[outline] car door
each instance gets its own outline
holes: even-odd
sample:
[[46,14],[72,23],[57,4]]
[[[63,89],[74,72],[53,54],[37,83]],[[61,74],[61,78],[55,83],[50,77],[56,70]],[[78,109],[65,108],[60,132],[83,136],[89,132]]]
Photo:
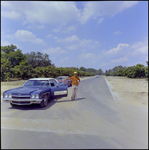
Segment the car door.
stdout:
[[66,97],[68,94],[68,86],[67,85],[59,84],[55,79],[51,79],[49,80],[51,87],[51,95],[55,98]]

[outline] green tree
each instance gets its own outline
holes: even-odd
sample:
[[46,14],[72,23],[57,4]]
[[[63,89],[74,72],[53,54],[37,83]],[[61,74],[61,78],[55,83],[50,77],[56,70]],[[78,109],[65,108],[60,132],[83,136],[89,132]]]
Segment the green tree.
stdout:
[[39,67],[43,67],[50,66],[48,65],[54,66],[54,64],[52,64],[50,58],[49,60],[49,55],[48,54],[44,54],[40,52],[35,53],[35,52],[32,51],[32,52],[24,54],[26,55],[26,59],[29,63],[30,64],[31,64],[33,68]]
[[137,64],[134,69],[134,78],[138,78],[145,77],[145,66],[141,64]]
[[103,73],[102,69],[99,69],[99,75],[102,75]]
[[27,61],[24,61],[20,63],[20,65],[15,66],[14,69],[17,68],[19,74],[22,79],[25,80],[23,79],[28,79],[32,77],[33,69],[31,65],[29,65]]
[[82,67],[80,67],[81,72],[82,71],[86,71],[86,67],[85,69],[82,65]]
[[7,45],[9,46],[1,46],[1,52],[2,58],[4,58],[11,62],[11,67],[13,67],[17,65],[19,65],[20,62],[25,60],[27,58],[25,56],[19,48],[18,50],[16,46],[11,44],[11,46]]
[[11,62],[5,58],[1,58],[1,80],[4,81],[6,80],[9,81],[11,76],[10,70],[12,66],[11,67]]
[[15,45],[11,44],[12,45],[5,46],[1,46],[1,52],[4,53],[9,54],[11,52],[15,52],[15,48],[16,50],[17,48]]

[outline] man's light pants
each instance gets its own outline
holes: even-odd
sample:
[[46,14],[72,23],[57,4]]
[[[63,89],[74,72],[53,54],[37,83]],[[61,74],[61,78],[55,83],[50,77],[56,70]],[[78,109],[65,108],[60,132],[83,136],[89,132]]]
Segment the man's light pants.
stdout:
[[77,97],[78,85],[72,85],[72,95],[71,100],[77,100]]

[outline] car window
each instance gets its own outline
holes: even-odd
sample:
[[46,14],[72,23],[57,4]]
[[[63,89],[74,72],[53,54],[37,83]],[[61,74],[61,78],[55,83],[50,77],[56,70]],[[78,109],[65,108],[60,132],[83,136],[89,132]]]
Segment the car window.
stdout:
[[26,86],[38,86],[42,87],[45,86],[49,86],[49,84],[48,80],[29,80],[23,85]]
[[54,78],[53,81],[56,85],[57,83],[57,82]]
[[50,79],[49,81],[51,86],[55,86],[55,82],[54,84],[53,79]]

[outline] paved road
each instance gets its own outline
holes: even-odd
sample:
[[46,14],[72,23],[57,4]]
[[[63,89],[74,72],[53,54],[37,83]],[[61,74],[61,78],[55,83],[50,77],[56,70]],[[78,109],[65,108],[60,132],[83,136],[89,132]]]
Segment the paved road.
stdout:
[[[146,111],[142,111],[142,108],[137,108],[130,106],[125,105],[121,106],[118,99],[113,99],[104,77],[102,76],[98,78],[94,78],[83,80],[80,82],[77,101],[70,101],[71,93],[71,87],[69,88],[69,92],[68,97],[56,100],[51,100],[46,108],[42,108],[38,105],[22,106],[18,106],[13,108],[7,103],[1,102],[1,148],[26,149],[44,149],[57,148],[57,149],[64,148],[62,149],[69,148],[78,149],[85,148],[109,148],[113,149],[124,148],[148,148],[148,140],[147,127],[148,123]],[[137,116],[141,116],[141,120],[137,119]],[[131,116],[131,113],[136,114]]]

